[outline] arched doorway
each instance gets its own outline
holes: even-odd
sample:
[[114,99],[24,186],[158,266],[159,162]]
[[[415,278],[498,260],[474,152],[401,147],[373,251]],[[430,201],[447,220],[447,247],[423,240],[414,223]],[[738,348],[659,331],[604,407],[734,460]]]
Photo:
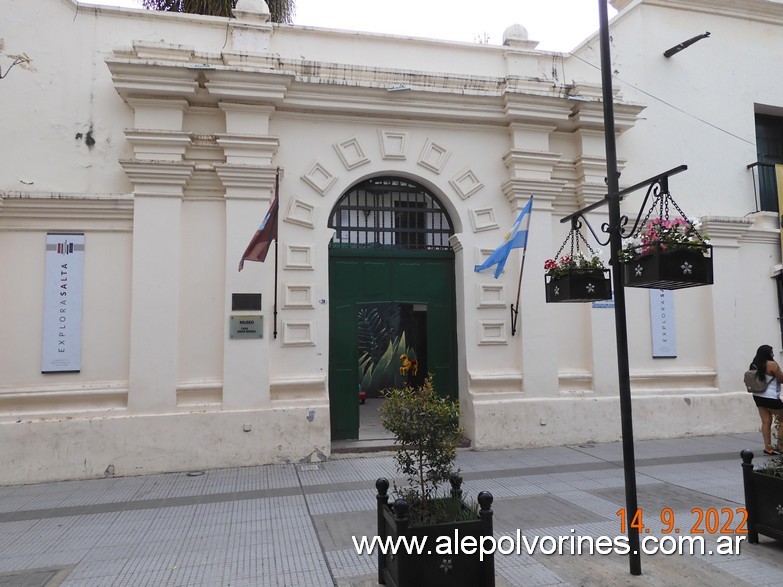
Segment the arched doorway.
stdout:
[[371,398],[390,386],[419,385],[428,372],[433,373],[437,390],[444,395],[457,397],[454,254],[448,239],[454,232],[451,220],[439,200],[423,186],[412,180],[396,177],[375,177],[364,181],[348,190],[336,204],[328,222],[336,232],[329,246],[330,333],[329,386],[332,440],[358,439],[359,423],[359,391],[364,390]]

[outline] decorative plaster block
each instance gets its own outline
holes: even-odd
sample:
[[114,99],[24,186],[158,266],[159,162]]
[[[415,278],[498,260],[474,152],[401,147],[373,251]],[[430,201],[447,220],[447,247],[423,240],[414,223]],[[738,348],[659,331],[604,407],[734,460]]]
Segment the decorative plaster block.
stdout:
[[370,160],[365,154],[357,138],[354,137],[340,143],[335,143],[333,146],[341,160],[347,170],[353,169],[359,166],[370,162]]
[[319,163],[315,161],[307,170],[301,178],[321,195],[325,195],[335,182],[337,178],[323,166]]
[[434,143],[431,139],[427,139],[418,160],[418,164],[432,171],[439,175],[450,155],[450,153],[446,148]]
[[479,208],[477,209],[470,209],[470,216],[474,233],[479,232],[496,229],[498,226],[494,216],[494,212],[493,208]]
[[478,286],[479,301],[478,308],[491,308],[506,307],[504,285],[499,283],[498,284],[490,283],[479,283]]
[[309,245],[286,245],[285,262],[284,269],[289,270],[313,270],[312,259],[312,247]]
[[449,180],[449,182],[457,193],[463,200],[466,199],[484,187],[484,184],[480,182],[473,171],[469,168],[465,168]]
[[408,132],[388,131],[378,130],[381,151],[383,160],[405,160],[407,157],[407,152]]
[[314,228],[316,207],[294,197],[292,197],[285,214],[284,221],[309,228]]
[[313,308],[312,297],[312,285],[294,284],[285,284],[284,308]]
[[479,345],[504,345],[508,344],[506,332],[506,322],[502,320],[484,320],[478,322],[479,332]]
[[314,329],[313,322],[307,321],[283,321],[283,346],[315,346],[314,335],[313,337]]

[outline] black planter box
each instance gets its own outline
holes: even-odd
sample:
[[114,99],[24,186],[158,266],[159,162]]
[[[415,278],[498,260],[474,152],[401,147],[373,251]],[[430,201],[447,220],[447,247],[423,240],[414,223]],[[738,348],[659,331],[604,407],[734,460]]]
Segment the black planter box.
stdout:
[[753,543],[758,543],[758,535],[761,534],[779,540],[783,540],[783,478],[768,475],[755,471],[752,462],[754,456],[751,450],[742,450],[741,455],[746,509],[748,513],[748,542]]
[[[484,554],[482,561],[479,552],[482,536],[493,536],[491,503],[493,499],[489,492],[482,492],[478,498],[481,508],[478,519],[425,526],[409,527],[407,514],[408,508],[406,500],[396,500],[394,507],[388,503],[388,481],[382,477],[376,482],[378,515],[378,535],[384,543],[388,536],[392,542],[401,537],[407,537],[409,541],[414,537],[421,541],[426,537],[426,542],[421,554],[408,553],[401,544],[396,554],[378,552],[378,582],[389,587],[417,587],[425,585],[429,587],[495,587],[494,554]],[[455,536],[461,544],[464,537],[473,537],[477,549],[472,553],[462,552],[462,543],[459,552],[455,554]],[[436,548],[444,548],[445,542],[437,540],[442,536],[450,538],[451,554],[437,554]]]
[[676,249],[671,251],[657,250],[632,260],[623,262],[623,276],[625,286],[670,290],[713,284],[712,247],[708,245],[692,245],[687,248]]
[[546,303],[573,302],[588,302],[612,299],[611,283],[609,277],[609,270],[584,270],[572,269],[565,275],[558,277],[545,276],[546,298]]

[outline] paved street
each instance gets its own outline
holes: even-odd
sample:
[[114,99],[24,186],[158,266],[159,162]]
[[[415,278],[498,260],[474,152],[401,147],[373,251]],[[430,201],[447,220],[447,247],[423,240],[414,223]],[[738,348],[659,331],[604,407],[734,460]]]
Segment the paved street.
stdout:
[[[355,554],[350,536],[375,534],[375,478],[394,475],[390,453],[371,453],[363,456],[341,455],[322,463],[285,464],[195,472],[0,487],[0,586],[106,586],[110,585],[223,586],[376,586],[375,556]],[[609,444],[481,452],[461,450],[457,456],[469,498],[486,489],[494,494],[495,536],[528,536],[617,536],[620,532],[617,511],[625,505],[621,444]],[[741,555],[642,555],[642,576],[630,576],[627,557],[616,555],[495,555],[497,585],[686,585],[777,586],[783,584],[783,546],[762,536],[760,545],[741,544]],[[638,501],[652,534],[662,538],[662,512],[669,507],[684,534],[698,521],[691,509],[735,509],[744,506],[739,452],[746,447],[761,454],[760,433],[753,434],[636,442]],[[708,547],[714,547],[717,536],[706,535]]]

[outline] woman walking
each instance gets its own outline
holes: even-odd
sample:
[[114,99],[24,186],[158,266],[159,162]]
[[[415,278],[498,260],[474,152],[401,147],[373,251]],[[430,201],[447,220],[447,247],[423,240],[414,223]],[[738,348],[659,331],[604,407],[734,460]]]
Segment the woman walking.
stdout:
[[758,349],[749,369],[755,369],[759,379],[767,382],[767,387],[763,392],[753,393],[753,398],[758,410],[761,420],[761,430],[765,447],[763,451],[765,455],[781,455],[781,438],[778,430],[777,446],[772,446],[771,429],[773,416],[778,416],[778,427],[783,416],[783,403],[780,398],[781,381],[783,383],[783,372],[774,358],[772,346],[762,345]]

